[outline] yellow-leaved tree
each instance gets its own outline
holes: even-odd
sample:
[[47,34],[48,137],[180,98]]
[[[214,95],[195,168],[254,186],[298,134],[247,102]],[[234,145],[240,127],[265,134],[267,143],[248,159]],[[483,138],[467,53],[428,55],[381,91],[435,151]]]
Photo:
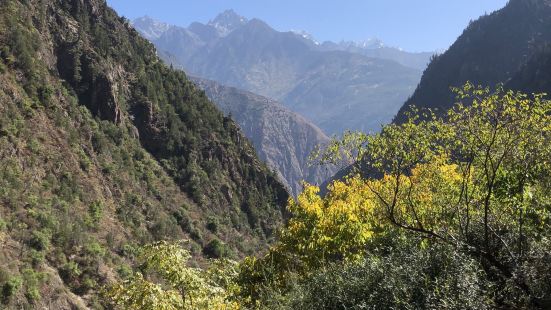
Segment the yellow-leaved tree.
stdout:
[[289,280],[289,271],[303,276],[316,270],[330,262],[343,261],[356,261],[363,257],[365,246],[373,234],[382,229],[375,217],[375,200],[373,195],[363,179],[359,177],[349,177],[342,181],[336,181],[329,186],[328,193],[322,197],[318,187],[305,184],[303,192],[299,195],[296,201],[290,200],[288,206],[291,217],[286,227],[281,231],[278,242],[270,248],[269,253],[260,258],[249,257],[242,263],[238,281],[241,285],[239,294],[247,304],[254,303],[264,285],[284,288]]
[[289,253],[302,262],[307,269],[318,267],[328,260],[352,260],[361,257],[364,245],[372,235],[376,225],[373,216],[373,196],[363,180],[358,177],[352,177],[342,181],[337,181],[330,185],[328,193],[323,199],[319,194],[319,187],[306,185],[296,201],[290,201],[288,208],[293,215],[284,231],[280,234],[280,241],[272,251]]
[[500,86],[493,90],[468,84],[455,90],[459,103],[446,114],[439,116],[430,111],[415,111],[405,123],[385,125],[376,136],[349,132],[315,155],[322,162],[331,163],[354,162],[349,178],[333,182],[325,196],[321,196],[317,187],[307,186],[297,200],[289,203],[291,219],[280,235],[280,239],[263,259],[249,258],[243,263],[238,282],[242,285],[241,295],[253,302],[259,298],[262,285],[279,288],[284,291],[290,274],[307,276],[333,262],[353,261],[362,257],[372,239],[392,231],[414,236],[424,246],[436,243],[442,243],[476,260],[501,287],[513,287],[537,305],[539,298],[534,292],[543,290],[537,286],[530,287],[528,280],[518,275],[530,267],[536,256],[529,254],[551,237],[551,102],[542,95],[528,95],[504,89]]

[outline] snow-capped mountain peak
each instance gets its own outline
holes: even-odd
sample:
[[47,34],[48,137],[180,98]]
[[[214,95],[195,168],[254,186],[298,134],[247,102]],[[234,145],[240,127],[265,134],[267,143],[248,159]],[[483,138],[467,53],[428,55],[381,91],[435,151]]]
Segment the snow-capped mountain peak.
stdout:
[[248,19],[238,14],[234,11],[230,9],[223,12],[212,20],[207,24],[215,28],[221,36],[225,36],[237,28],[247,23]]
[[148,16],[144,16],[134,20],[132,23],[133,26],[140,31],[140,32],[145,38],[149,40],[153,40],[157,39],[172,26],[167,23],[161,22],[152,18]]
[[291,32],[295,34],[300,36],[305,39],[312,42],[316,45],[320,45],[320,42],[315,39],[313,35],[303,30],[291,30]]
[[383,41],[377,38],[371,38],[366,40],[360,41],[343,41],[339,44],[342,46],[349,47],[355,47],[365,49],[377,49],[382,48],[386,46]]

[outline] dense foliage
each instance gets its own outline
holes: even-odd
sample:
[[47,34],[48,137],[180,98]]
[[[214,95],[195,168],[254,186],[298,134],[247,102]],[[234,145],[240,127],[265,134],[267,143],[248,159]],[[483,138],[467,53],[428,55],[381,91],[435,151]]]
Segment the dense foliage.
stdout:
[[[210,270],[196,268],[210,264],[199,257],[220,258],[256,253],[282,220],[281,202],[288,196],[270,172],[256,158],[252,149],[231,120],[223,117],[205,97],[190,84],[185,75],[161,64],[153,48],[100,0],[75,1],[7,0],[0,3],[0,303],[6,308],[102,308],[110,305],[121,308],[160,309],[232,309],[236,308],[297,309],[436,308],[440,309],[551,308],[551,103],[541,95],[526,95],[499,87],[494,91],[469,84],[455,91],[460,103],[442,117],[422,111],[401,124],[387,125],[378,135],[347,134],[319,156],[329,162],[348,155],[368,168],[368,176],[352,175],[331,185],[326,195],[320,195],[317,187],[307,186],[297,200],[287,204],[292,216],[280,234],[280,239],[263,256],[246,258],[239,266],[216,260]],[[158,240],[191,238],[185,249],[179,245]],[[107,284],[103,300],[96,293]],[[543,56],[533,63],[547,62]]]
[[430,113],[420,113],[402,125],[387,125],[379,135],[371,136],[349,134],[335,145],[360,147],[354,152],[348,152],[332,146],[321,156],[328,161],[348,154],[364,161],[379,178],[351,176],[343,181],[335,181],[323,198],[316,187],[306,187],[296,202],[290,204],[292,219],[283,231],[280,240],[264,258],[244,260],[238,281],[241,285],[240,295],[248,304],[271,308],[362,309],[394,308],[403,309],[430,308],[446,309],[510,308],[546,308],[551,302],[550,278],[551,202],[551,102],[542,99],[542,95],[529,96],[498,87],[495,91],[467,84],[456,92],[459,100],[470,104],[459,104],[442,119]]
[[348,134],[340,141],[335,141],[320,157],[332,162],[343,156],[353,156],[370,167],[375,177],[350,176],[333,182],[326,195],[321,196],[317,187],[307,185],[297,200],[288,202],[292,217],[280,234],[280,238],[265,256],[245,258],[234,275],[226,279],[226,299],[244,308],[259,309],[443,309],[548,308],[551,304],[551,179],[551,103],[538,95],[529,96],[498,87],[493,91],[468,84],[455,91],[459,100],[470,104],[459,104],[443,118],[420,112],[404,124],[385,126],[379,135]]
[[210,271],[203,271],[202,269],[187,267],[188,261],[191,257],[190,253],[178,244],[172,244],[164,242],[160,242],[140,249],[138,257],[144,272],[154,273],[162,283],[156,283],[145,278],[142,272],[138,272],[122,283],[116,284],[108,288],[105,292],[105,296],[116,308],[133,310],[177,309],[204,309],[223,310],[238,309],[237,303],[228,300],[227,287],[234,272],[234,268],[231,263],[221,261],[216,265],[217,269]]

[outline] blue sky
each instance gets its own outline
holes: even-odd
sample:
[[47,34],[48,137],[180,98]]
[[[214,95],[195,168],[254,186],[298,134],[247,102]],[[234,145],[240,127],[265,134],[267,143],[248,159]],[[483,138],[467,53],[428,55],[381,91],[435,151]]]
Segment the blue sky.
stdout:
[[487,12],[489,13],[504,6],[508,0],[106,0],[110,5],[117,10],[119,14],[131,19],[145,15],[180,26],[188,26],[192,21],[207,22],[226,9],[234,9],[237,13],[249,18],[257,17],[265,21],[279,31],[304,30],[314,35],[319,41],[362,40],[375,37],[379,38],[389,45],[403,48],[410,51],[429,51],[446,49],[461,33],[468,23]]

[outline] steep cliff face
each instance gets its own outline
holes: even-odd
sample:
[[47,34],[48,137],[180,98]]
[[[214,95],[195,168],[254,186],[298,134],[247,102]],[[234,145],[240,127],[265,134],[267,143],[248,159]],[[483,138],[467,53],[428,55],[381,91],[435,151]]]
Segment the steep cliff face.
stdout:
[[434,58],[426,69],[414,94],[400,110],[395,120],[399,122],[405,120],[405,114],[411,105],[419,107],[447,110],[453,105],[455,98],[449,87],[461,86],[467,81],[486,86],[494,86],[498,83],[506,83],[516,75],[524,67],[535,52],[551,40],[551,2],[547,0],[511,0],[504,8],[481,18],[468,26],[457,40],[445,53]]
[[334,175],[337,171],[336,167],[312,165],[308,160],[309,156],[317,147],[326,145],[330,140],[321,130],[299,115],[289,110],[279,103],[271,99],[231,87],[223,86],[215,82],[202,79],[194,78],[198,86],[205,91],[208,97],[227,115],[233,118],[239,125],[243,132],[252,142],[260,158],[266,161],[269,166],[275,170],[295,196],[301,192],[303,181],[318,185]]
[[221,239],[224,248],[216,253],[236,257],[263,249],[283,219],[283,210],[288,197],[286,189],[259,159],[251,145],[231,119],[225,117],[184,74],[167,68],[157,56],[154,48],[101,0],[5,0],[0,3],[0,284],[1,289],[0,308],[37,308],[72,309],[99,306],[98,291],[103,283],[128,274],[128,266],[138,245],[160,239],[190,239],[189,245],[199,264],[203,248],[216,239]]

